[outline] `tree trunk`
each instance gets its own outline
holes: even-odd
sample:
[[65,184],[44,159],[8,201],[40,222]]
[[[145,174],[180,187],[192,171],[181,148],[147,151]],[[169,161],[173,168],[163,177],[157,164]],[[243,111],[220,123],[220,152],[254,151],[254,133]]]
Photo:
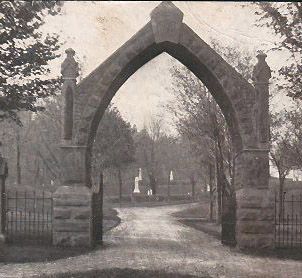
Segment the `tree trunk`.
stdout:
[[156,180],[153,174],[154,173],[151,173],[149,174],[150,186],[152,190],[152,195],[156,195]]
[[217,187],[216,185],[217,191],[217,213],[216,222],[217,224],[221,224],[222,206],[222,183],[221,176],[220,159],[218,154],[217,145],[216,147],[216,165],[217,175],[216,173],[217,181]]
[[209,178],[210,194],[210,221],[213,221],[213,205],[214,207],[213,201],[214,203],[213,196],[214,198],[213,193],[213,175],[212,166],[210,162],[209,165]]
[[217,224],[221,224],[222,206],[222,198],[221,185],[222,187],[221,180],[221,169],[223,172],[223,161],[221,161],[222,158],[220,157],[219,152],[219,148],[221,148],[220,140],[220,136],[219,125],[217,119],[216,111],[216,107],[215,105],[212,109],[211,118],[213,129],[213,133],[215,145],[214,147],[215,149],[215,154],[216,174],[216,190],[217,198],[216,203],[217,201],[216,222]]
[[171,184],[170,177],[170,173],[168,173],[168,185],[167,192],[168,202],[170,199],[170,182]]
[[221,181],[220,174],[221,173],[217,174],[217,201],[216,199],[217,203],[217,213],[216,222],[217,224],[221,224],[222,207],[221,202],[222,198]]
[[34,179],[34,183],[35,187],[37,186],[38,182],[39,175],[40,169],[39,161],[38,158],[36,158],[35,163],[36,169]]
[[122,177],[121,168],[118,168],[118,174],[119,188],[119,201],[121,204],[122,196]]
[[282,218],[284,215],[284,203],[283,196],[284,188],[284,184],[285,178],[279,176],[279,214]]
[[[221,229],[221,239],[222,243],[227,245],[234,246],[236,243],[236,238],[235,236],[236,232],[235,227],[236,229],[236,202],[235,195],[231,192],[227,192],[226,188],[228,187],[225,184],[222,189],[222,208]],[[225,181],[227,181],[226,178]]]
[[192,198],[194,201],[195,197],[195,184],[196,184],[195,180],[194,175],[191,175],[191,180],[192,194]]
[[222,202],[223,200],[223,196],[222,192],[226,189],[226,185],[228,182],[225,176],[224,171],[224,163],[223,159],[224,159],[222,150],[221,139],[219,132],[217,138],[216,151],[217,171],[217,197],[218,207],[218,211],[217,224],[221,224],[222,217],[223,211],[223,206]]
[[5,178],[4,176],[0,176],[0,199],[1,197],[0,203],[1,207],[0,214],[1,212],[0,226],[1,228],[0,233],[5,234],[6,228],[6,201],[5,192],[6,194],[5,185]]
[[21,185],[21,165],[20,161],[21,157],[20,144],[20,132],[18,128],[17,127],[16,136],[16,142],[17,158],[16,164],[17,178],[17,184],[20,185]]

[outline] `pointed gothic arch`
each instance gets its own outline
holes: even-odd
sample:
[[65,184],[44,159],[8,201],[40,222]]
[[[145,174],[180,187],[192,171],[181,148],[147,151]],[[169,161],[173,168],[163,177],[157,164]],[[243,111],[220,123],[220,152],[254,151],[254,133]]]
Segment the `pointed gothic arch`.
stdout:
[[[266,225],[264,229],[262,223],[258,221],[257,214],[262,208],[266,213],[271,211],[268,190],[269,167],[268,152],[269,139],[266,132],[269,128],[268,117],[268,74],[265,80],[256,78],[254,86],[247,81],[189,27],[182,22],[183,13],[170,2],[163,2],[151,12],[151,21],[147,24],[75,87],[73,102],[73,124],[72,141],[64,144],[61,148],[62,152],[62,167],[66,169],[63,180],[64,187],[57,189],[57,200],[65,198],[68,194],[87,197],[90,193],[90,168],[92,147],[99,123],[105,111],[115,94],[130,76],[145,64],[161,53],[166,52],[183,64],[201,80],[209,90],[220,107],[228,125],[236,154],[235,163],[235,175],[234,182],[236,190],[237,210],[237,241],[240,246],[271,246],[272,236],[272,227]],[[54,241],[57,245],[67,238],[63,230],[55,227]],[[90,232],[82,229],[86,243],[91,241]],[[258,69],[257,73],[263,69],[266,64],[263,58],[257,65]],[[88,218],[76,221],[73,217],[74,227],[85,221],[90,223]],[[74,184],[81,188],[77,195]],[[55,219],[60,224],[59,213]],[[247,229],[251,225],[254,233]],[[259,75],[262,79],[266,72]],[[67,231],[72,232],[72,226]],[[87,203],[86,208],[92,205]],[[69,239],[71,246],[73,240]],[[254,237],[252,241],[250,234]],[[250,201],[256,199],[254,203]]]

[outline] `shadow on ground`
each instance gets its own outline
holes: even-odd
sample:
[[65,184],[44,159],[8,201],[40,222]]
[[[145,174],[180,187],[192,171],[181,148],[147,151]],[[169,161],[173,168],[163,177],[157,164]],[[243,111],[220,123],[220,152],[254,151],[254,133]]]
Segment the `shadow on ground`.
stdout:
[[198,278],[196,277],[203,278],[211,278],[208,273],[203,273],[198,276],[194,276],[185,274],[185,275],[174,273],[170,273],[158,270],[157,271],[153,270],[136,270],[127,268],[123,269],[117,268],[111,268],[113,269],[95,270],[86,272],[70,273],[65,273],[53,275],[43,275],[38,277],[41,278],[83,278],[81,277],[90,278],[96,278],[100,277],[105,278],[158,278]]
[[291,260],[302,261],[302,254],[301,249],[276,249],[272,250],[236,250],[236,252],[243,254],[252,256],[260,258],[275,258],[283,260]]
[[[195,229],[203,232],[211,236],[220,241],[221,241],[221,226],[216,224],[217,223],[207,220],[205,215],[203,212],[204,206],[200,205],[193,208],[183,210],[172,214],[179,222],[187,226],[191,227]],[[240,250],[235,247],[231,247],[231,251],[238,254],[242,254],[254,257],[269,258],[274,258],[287,260],[289,259],[293,260],[302,261],[302,254],[301,249],[288,249],[258,250],[253,250],[249,249],[245,250]],[[190,219],[190,217],[200,217],[200,219]]]
[[[234,252],[255,257],[268,258],[274,258],[287,260],[289,259],[293,260],[302,261],[302,254],[301,249],[288,249],[258,250],[251,250],[253,249],[242,250],[238,249],[234,246],[230,246],[232,252]],[[183,219],[181,220],[177,220],[181,223],[188,226],[198,230],[204,232],[218,240],[221,241],[221,236],[220,227],[214,223],[210,221],[204,219],[196,220],[189,220]]]
[[[52,261],[65,258],[78,256],[89,253],[94,250],[90,248],[71,248],[57,247],[49,245],[40,245],[39,242],[28,241],[26,242],[18,242],[14,244],[6,244],[1,247],[0,263],[7,263],[5,264],[14,263],[44,262]],[[103,222],[103,233],[107,232],[115,227],[120,224],[121,219],[117,215],[117,211],[113,209],[106,209],[105,212]],[[100,248],[104,249],[109,247],[107,246],[101,245],[97,245],[96,248]]]
[[52,261],[65,258],[72,257],[84,254],[91,252],[91,249],[77,248],[62,248],[51,246],[45,246],[23,245],[6,245],[5,250],[1,250],[2,254],[1,259],[0,257],[0,262],[7,264],[12,263],[20,263],[39,262],[43,262]]
[[178,221],[183,224],[191,227],[197,230],[202,231],[215,238],[220,241],[221,239],[221,227],[215,223],[211,221],[209,221],[205,219],[192,220],[190,219],[179,219]]

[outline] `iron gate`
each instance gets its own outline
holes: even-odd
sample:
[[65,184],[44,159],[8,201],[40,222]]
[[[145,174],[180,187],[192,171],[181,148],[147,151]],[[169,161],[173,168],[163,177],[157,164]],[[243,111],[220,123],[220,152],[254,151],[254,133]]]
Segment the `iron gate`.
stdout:
[[93,242],[94,244],[98,243],[102,243],[103,237],[103,175],[101,172],[100,179],[100,183],[97,192],[93,192],[92,199],[92,234]]
[[281,197],[277,192],[275,195],[275,244],[276,248],[302,248],[302,194],[286,194],[286,192],[282,192]]
[[52,194],[48,192],[24,191],[25,192],[15,191],[7,191],[4,196],[5,208],[5,217],[4,221],[5,225],[5,234],[8,242],[16,242],[47,243],[52,244],[53,202]]

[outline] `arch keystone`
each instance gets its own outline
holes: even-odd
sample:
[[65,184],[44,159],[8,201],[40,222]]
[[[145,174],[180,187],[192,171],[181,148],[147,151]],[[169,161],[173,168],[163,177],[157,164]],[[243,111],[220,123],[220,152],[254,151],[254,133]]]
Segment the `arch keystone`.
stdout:
[[179,9],[170,1],[164,1],[154,9],[150,14],[151,18],[151,23],[156,44],[157,43],[168,41],[175,43],[179,43],[180,32],[182,24],[183,16],[183,12]]

